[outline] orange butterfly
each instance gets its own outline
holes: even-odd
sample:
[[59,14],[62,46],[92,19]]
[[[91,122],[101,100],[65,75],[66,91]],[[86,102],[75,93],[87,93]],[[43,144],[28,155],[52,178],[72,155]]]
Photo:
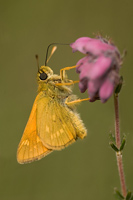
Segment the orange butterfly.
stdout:
[[38,160],[52,152],[54,150],[60,150],[72,143],[79,137],[79,138],[83,139],[87,134],[86,127],[85,129],[84,125],[76,111],[75,106],[79,101],[76,96],[72,94],[72,89],[71,91],[70,85],[74,83],[66,77],[65,70],[62,70],[60,76],[52,73],[54,72],[47,66],[41,66],[38,71],[37,75],[38,85],[38,94],[34,102],[33,107],[22,137],[18,147],[17,156],[17,160],[20,164],[31,162],[35,160]]

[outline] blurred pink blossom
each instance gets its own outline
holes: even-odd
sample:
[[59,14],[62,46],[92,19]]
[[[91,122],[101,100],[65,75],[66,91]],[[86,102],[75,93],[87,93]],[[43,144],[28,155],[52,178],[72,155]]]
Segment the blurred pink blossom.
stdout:
[[80,78],[79,87],[81,92],[85,92],[88,88],[89,98],[90,96],[90,101],[95,101],[96,99],[100,99],[103,103],[107,101],[113,93],[115,89],[119,82],[120,77],[119,76],[119,72],[121,64],[121,57],[119,51],[116,46],[115,46],[109,41],[101,37],[97,39],[93,39],[88,37],[82,37],[77,39],[74,43],[70,44],[71,48],[72,48],[73,52],[78,51],[86,55],[86,56],[79,60],[76,65],[76,70],[78,74],[79,72],[79,80]]

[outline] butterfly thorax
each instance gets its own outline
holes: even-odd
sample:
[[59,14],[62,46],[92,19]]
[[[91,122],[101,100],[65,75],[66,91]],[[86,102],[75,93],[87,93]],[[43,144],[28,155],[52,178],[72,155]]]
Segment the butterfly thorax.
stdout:
[[[38,92],[44,91],[45,94],[52,97],[63,98],[65,98],[72,94],[72,91],[70,86],[66,86],[62,84],[64,83],[67,83],[72,81],[70,80],[66,77],[65,76],[63,80],[62,81],[61,76],[54,74],[53,75],[53,71],[49,67],[45,66],[41,66],[37,75],[38,85]],[[60,85],[57,84],[60,83]]]

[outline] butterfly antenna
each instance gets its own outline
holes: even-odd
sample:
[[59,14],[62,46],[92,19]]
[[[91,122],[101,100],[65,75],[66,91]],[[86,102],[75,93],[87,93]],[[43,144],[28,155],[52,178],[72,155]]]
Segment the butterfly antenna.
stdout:
[[37,63],[38,71],[39,73],[39,59],[38,54],[35,55]]
[[45,66],[46,66],[49,60],[57,48],[58,47],[54,46],[48,59],[48,54],[50,46],[55,45],[70,45],[70,44],[56,43],[51,43],[47,48],[46,56],[45,61]]
[[[52,50],[47,60],[46,59],[46,64],[47,64],[51,57],[53,55],[57,48],[57,46],[54,46],[52,49]],[[46,66],[46,65],[45,64],[45,66]]]

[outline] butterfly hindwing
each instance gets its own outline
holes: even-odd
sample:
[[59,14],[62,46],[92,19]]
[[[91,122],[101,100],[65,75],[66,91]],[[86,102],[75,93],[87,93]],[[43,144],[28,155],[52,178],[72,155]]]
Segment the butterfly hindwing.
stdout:
[[45,147],[37,134],[36,123],[36,115],[37,99],[40,97],[39,93],[35,100],[29,119],[25,128],[23,135],[19,144],[17,154],[17,158],[18,162],[22,164],[25,163],[31,162],[35,160],[38,160],[45,156],[51,152],[51,150],[50,150]]
[[61,149],[75,141],[77,137],[84,138],[86,135],[86,130],[80,118],[75,112],[70,109],[64,103],[64,105],[59,102],[58,99],[44,96],[38,100],[37,107],[37,130],[38,134],[42,141],[44,145],[48,148],[57,150]]

